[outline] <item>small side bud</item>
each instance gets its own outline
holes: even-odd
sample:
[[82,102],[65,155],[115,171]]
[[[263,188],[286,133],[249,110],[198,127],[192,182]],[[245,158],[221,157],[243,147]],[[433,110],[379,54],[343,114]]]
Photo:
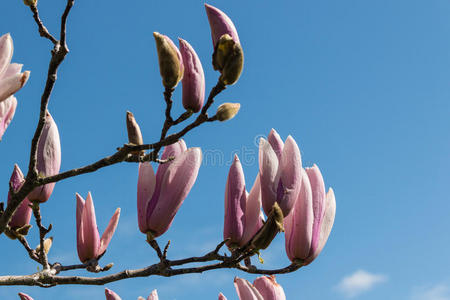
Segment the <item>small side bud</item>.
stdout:
[[[133,114],[131,112],[127,111],[126,116],[126,123],[128,136],[128,140],[130,144],[138,145],[142,145],[143,143],[143,139],[141,131],[139,126],[135,119]],[[131,153],[137,155],[142,154],[145,152],[143,151],[135,151]]]
[[170,38],[157,32],[154,32],[153,35],[155,39],[158,56],[161,78],[162,76],[162,81],[165,88],[170,89],[174,88],[182,78],[184,69],[182,60],[181,55],[178,49]]
[[106,271],[110,270],[113,266],[115,264],[112,263],[110,263],[108,264],[102,268],[102,271]]
[[220,121],[226,121],[232,119],[238,112],[240,108],[240,104],[238,103],[222,103],[218,108],[216,114],[217,119]]
[[279,232],[284,232],[283,221],[284,217],[282,211],[277,202],[275,202],[268,216],[267,220],[261,228],[252,239],[250,242],[250,248],[254,250],[265,249],[269,246],[272,241]]
[[37,0],[23,0],[24,4],[27,6],[36,6],[37,4]]
[[219,40],[215,48],[213,55],[213,65],[214,69],[220,71],[221,75],[220,80],[226,85],[231,85],[237,82],[240,76],[243,69],[244,57],[242,48],[240,44],[235,42],[230,35],[224,34]]
[[[44,240],[44,250],[45,254],[48,254],[52,246],[53,238],[54,237],[51,237]],[[38,252],[40,251],[40,243],[36,248],[35,250]]]

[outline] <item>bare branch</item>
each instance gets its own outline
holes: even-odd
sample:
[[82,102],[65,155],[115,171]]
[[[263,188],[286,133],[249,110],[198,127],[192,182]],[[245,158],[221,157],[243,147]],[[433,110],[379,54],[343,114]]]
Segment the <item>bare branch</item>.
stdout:
[[33,14],[33,17],[37,25],[39,30],[40,36],[48,39],[55,45],[57,42],[57,40],[52,36],[44,25],[39,16],[39,13],[36,5],[30,5],[29,7]]

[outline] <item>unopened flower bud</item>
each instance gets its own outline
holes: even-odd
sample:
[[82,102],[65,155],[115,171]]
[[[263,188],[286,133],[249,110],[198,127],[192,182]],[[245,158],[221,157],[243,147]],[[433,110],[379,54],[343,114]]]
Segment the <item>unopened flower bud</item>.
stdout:
[[[126,121],[128,137],[129,143],[135,145],[141,145],[143,144],[143,140],[141,131],[139,126],[135,119],[133,114],[131,112],[127,111],[126,116]],[[145,151],[135,151],[131,153],[136,155],[145,153],[143,152]]]
[[279,232],[284,232],[283,221],[284,217],[281,209],[277,202],[275,202],[268,216],[267,220],[261,228],[253,238],[250,243],[250,248],[254,250],[265,249],[269,246],[272,241]]
[[220,79],[223,83],[227,85],[231,85],[235,83],[239,78],[243,68],[244,57],[242,48],[240,44],[233,40],[231,36],[225,33],[219,40],[216,46],[215,50],[213,54],[213,65],[214,69],[220,71],[222,75],[221,75]]
[[162,76],[162,81],[165,88],[170,89],[174,88],[182,78],[184,69],[181,55],[178,49],[170,38],[155,31],[153,34],[156,42],[161,78]]
[[226,121],[232,119],[238,112],[240,108],[240,104],[238,103],[222,103],[218,108],[216,114],[218,120],[221,121]]
[[[45,239],[43,245],[44,243],[44,251],[47,255],[48,254],[50,250],[52,245],[53,237],[52,237]],[[39,252],[40,250],[40,244],[36,247],[36,251]]]

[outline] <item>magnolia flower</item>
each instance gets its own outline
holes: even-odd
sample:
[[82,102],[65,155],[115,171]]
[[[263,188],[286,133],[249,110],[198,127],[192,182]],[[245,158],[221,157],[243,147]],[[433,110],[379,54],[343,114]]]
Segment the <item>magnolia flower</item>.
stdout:
[[330,234],[334,221],[336,209],[335,195],[331,188],[325,194],[325,186],[322,175],[318,167],[315,165],[311,168],[307,168],[306,171],[302,169],[302,183],[299,195],[291,214],[285,218],[285,242],[286,252],[289,258],[293,262],[297,262],[306,265],[312,262],[321,252]]
[[175,88],[176,86],[183,76],[184,69],[182,57],[178,49],[170,38],[157,32],[153,33],[155,40],[157,49],[160,71],[161,76],[163,84],[165,88],[170,89]]
[[21,300],[33,300],[33,298],[28,295],[24,293],[18,293],[19,296]]
[[277,283],[274,276],[262,276],[257,278],[256,278],[253,284],[246,280],[238,277],[235,278],[234,283],[237,292],[240,300],[286,300],[283,288]]
[[163,234],[168,230],[179,208],[188,194],[196,180],[202,159],[201,148],[193,148],[187,149],[185,142],[181,140],[176,143],[166,147],[162,155],[162,159],[174,158],[173,160],[159,165],[156,176],[150,163],[140,163],[139,170],[137,190],[138,225],[141,232],[147,234],[150,240]]
[[285,218],[289,214],[297,198],[300,189],[301,181],[301,171],[302,165],[300,151],[294,139],[289,135],[284,144],[276,131],[272,128],[267,141],[261,137],[259,148],[259,169],[262,198],[262,204],[265,214],[269,213],[275,202],[278,202]]
[[[158,294],[156,288],[155,290],[153,290],[149,296],[148,295],[147,300],[156,300],[160,299],[158,298]],[[138,297],[138,300],[146,300],[142,297]]]
[[82,263],[84,263],[93,259],[97,259],[104,254],[114,233],[118,223],[120,215],[120,208],[117,208],[110,221],[101,238],[99,236],[99,232],[97,226],[94,206],[90,191],[87,196],[86,201],[77,193],[76,198],[77,203],[76,210],[77,249],[79,258]]
[[259,177],[257,177],[249,195],[246,191],[244,173],[241,164],[237,155],[235,155],[233,163],[230,168],[227,180],[225,192],[225,206],[224,229],[224,239],[231,239],[226,243],[230,247],[242,247],[248,242],[263,225],[263,220],[261,214],[261,197]]
[[[57,126],[49,112],[47,110],[44,126],[37,147],[37,169],[40,176],[52,176],[59,173],[61,162],[61,149],[59,133]],[[55,182],[36,187],[28,196],[28,199],[32,202],[46,202],[49,198],[54,188]]]
[[113,291],[107,288],[105,288],[105,292],[106,300],[121,300],[121,298]]
[[29,78],[30,72],[28,71],[21,73],[22,66],[21,64],[11,63],[13,52],[13,42],[10,34],[5,34],[0,37],[0,140],[14,116],[17,104],[17,99],[12,95],[23,87]]
[[199,112],[203,105],[205,96],[205,78],[201,62],[191,45],[186,41],[180,38],[179,39],[180,51],[184,67],[184,73],[182,81],[182,97],[183,105],[186,110],[190,109],[194,112]]
[[[29,224],[31,216],[32,210],[30,207],[30,202],[26,196],[25,198],[21,203],[13,215],[10,222],[9,221],[9,226],[14,229],[20,228],[24,226]],[[10,185],[15,192],[19,191],[25,181],[24,176],[22,172],[17,164],[15,164],[13,172],[10,179]],[[8,191],[8,205],[12,198],[11,194]]]

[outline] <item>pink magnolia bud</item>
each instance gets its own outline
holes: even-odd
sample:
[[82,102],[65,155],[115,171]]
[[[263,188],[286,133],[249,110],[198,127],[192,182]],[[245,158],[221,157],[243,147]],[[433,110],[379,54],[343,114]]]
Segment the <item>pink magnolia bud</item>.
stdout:
[[77,203],[76,210],[77,249],[78,255],[81,262],[84,263],[92,259],[98,259],[105,252],[116,229],[120,215],[120,208],[117,208],[102,236],[100,238],[97,226],[94,206],[90,191],[85,201],[79,194],[76,194],[76,199]]
[[241,164],[236,154],[234,160],[230,168],[227,180],[225,194],[225,206],[224,229],[224,239],[231,239],[226,243],[230,248],[244,246],[255,234],[261,228],[263,224],[261,217],[261,202],[259,178],[258,176],[249,195],[246,191],[244,173]]
[[259,152],[259,172],[260,176],[263,208],[265,213],[268,214],[272,208],[274,203],[277,202],[282,210],[284,217],[288,216],[298,196],[301,184],[301,171],[302,165],[300,151],[294,139],[289,135],[284,145],[276,132],[272,128],[272,132],[269,136],[269,142],[262,138],[260,141]]
[[238,35],[235,27],[233,23],[229,17],[223,12],[215,7],[211,6],[212,5],[205,4],[206,11],[210,25],[213,44],[214,48],[215,47],[220,38],[225,34],[229,34],[236,43],[240,43]]
[[264,300],[263,296],[260,293],[250,282],[242,278],[237,277],[234,279],[234,283],[239,299],[242,300]]
[[12,120],[14,116],[17,105],[17,101],[15,97],[11,96],[1,103],[0,101],[0,141],[8,126]]
[[285,220],[285,240],[286,252],[289,258],[293,262],[297,262],[306,265],[312,262],[321,252],[329,236],[334,222],[336,207],[335,196],[331,187],[326,195],[325,192],[325,185],[320,170],[315,164],[313,167],[302,171],[303,172],[301,189],[299,195],[292,212]]
[[263,299],[278,300],[286,300],[286,297],[283,288],[276,282],[275,277],[276,276],[263,276],[256,278],[253,283],[254,286],[259,292],[262,295]]
[[[37,152],[37,169],[40,176],[52,176],[59,173],[61,162],[61,149],[59,133],[57,126],[49,112],[47,110],[46,120],[44,124],[43,130],[38,143]],[[29,200],[33,202],[37,201],[42,203],[48,200],[56,183],[50,183],[45,185],[37,187],[28,195]]]
[[174,160],[159,165],[156,176],[150,163],[141,163],[139,166],[139,174],[137,192],[138,220],[140,231],[147,234],[150,239],[160,236],[168,230],[179,208],[187,196],[197,177],[201,162],[202,156],[200,148],[193,148],[187,149],[183,140],[174,144],[167,146],[163,152],[162,159],[167,159],[174,156]]
[[121,298],[113,291],[107,288],[105,288],[105,292],[106,300],[121,300]]
[[21,73],[21,65],[11,64],[12,57],[14,48],[12,39],[9,33],[0,37],[0,103],[7,99],[23,87],[29,78],[30,72],[28,71]]
[[[13,215],[9,224],[10,227],[14,229],[20,228],[24,226],[29,224],[31,216],[32,210],[29,205],[30,203],[27,197],[26,197],[19,206],[16,211]],[[10,179],[10,185],[15,192],[19,191],[25,181],[24,176],[22,172],[17,164],[15,164],[13,172]],[[8,192],[8,205],[11,200],[12,196]]]
[[158,294],[156,289],[155,290],[154,289],[148,297],[147,300],[159,300]]
[[186,41],[180,38],[179,39],[180,52],[182,57],[184,68],[184,73],[182,81],[182,93],[183,105],[186,110],[190,109],[194,112],[199,112],[203,105],[205,96],[205,79],[203,70],[201,62],[196,53],[190,44]]
[[28,295],[24,293],[18,293],[19,296],[21,300],[33,300],[33,298]]
[[221,293],[219,293],[218,300],[227,300],[227,298]]

